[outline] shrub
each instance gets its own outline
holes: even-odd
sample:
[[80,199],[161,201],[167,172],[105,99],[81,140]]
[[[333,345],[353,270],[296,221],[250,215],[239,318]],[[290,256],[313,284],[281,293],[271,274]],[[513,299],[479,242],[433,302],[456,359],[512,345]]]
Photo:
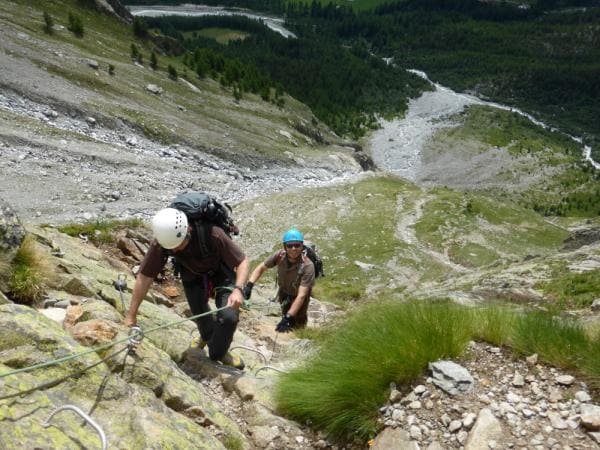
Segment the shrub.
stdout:
[[131,59],[135,61],[138,59],[139,51],[137,47],[134,43],[132,43],[130,49],[131,47]]
[[76,36],[80,38],[84,36],[84,27],[81,18],[73,13],[69,13],[68,18],[68,24],[67,29],[72,32]]
[[115,66],[113,64],[109,64],[108,71],[109,75],[114,75],[115,70]]
[[153,70],[157,70],[158,66],[158,60],[156,55],[154,51],[153,50],[150,56],[150,66],[152,69]]
[[78,3],[80,7],[90,9],[97,9],[97,5],[95,0],[78,0]]
[[134,35],[140,38],[146,38],[148,35],[148,26],[144,20],[140,17],[135,17],[133,21],[133,31]]

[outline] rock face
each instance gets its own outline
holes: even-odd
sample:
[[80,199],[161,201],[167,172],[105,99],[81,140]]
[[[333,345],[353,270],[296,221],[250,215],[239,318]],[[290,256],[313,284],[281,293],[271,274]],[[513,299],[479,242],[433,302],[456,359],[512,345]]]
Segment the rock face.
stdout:
[[[260,324],[271,334],[277,318],[264,316],[263,312],[247,311],[245,323],[235,335],[233,346],[251,346],[260,352],[243,356],[248,369],[243,373],[210,361],[205,350],[190,348],[190,343],[197,330],[192,321],[182,322],[177,310],[154,301],[164,295],[153,290],[142,304],[138,316],[138,323],[146,330],[159,328],[146,334],[141,344],[131,354],[127,350],[127,329],[123,323],[123,313],[129,306],[132,286],[126,285],[132,276],[102,251],[85,240],[69,237],[50,228],[34,229],[33,233],[49,254],[55,248],[61,248],[60,256],[49,256],[49,272],[68,273],[68,284],[58,276],[49,288],[41,310],[14,304],[0,295],[0,392],[0,448],[97,448],[100,438],[70,411],[57,413],[48,429],[40,426],[56,408],[67,405],[80,409],[91,417],[105,433],[109,448],[180,448],[213,449],[229,448],[250,449],[258,448],[301,449],[331,446],[313,432],[275,414],[271,393],[278,372],[263,372],[259,378],[256,373],[273,354],[260,340],[245,333]],[[40,369],[11,374],[17,370],[82,352],[86,354]],[[277,344],[281,354],[292,339],[282,337]],[[311,317],[324,306],[315,300]],[[89,352],[90,348],[104,347],[114,342],[118,343],[105,349]],[[85,284],[87,289],[71,289]],[[144,241],[143,236],[136,236],[136,241]]]
[[[110,365],[117,364],[116,359],[106,358],[104,363],[95,352],[49,368],[3,377],[2,395],[33,389],[24,403],[18,396],[0,401],[0,433],[3,448],[98,448],[98,436],[65,412],[53,419],[52,427],[44,429],[41,425],[55,408],[69,404],[88,411],[92,408],[94,418],[104,431],[109,441],[109,448],[118,444],[120,448],[195,448],[216,449],[225,448],[222,443],[192,421],[168,408],[151,390],[111,373]],[[0,342],[0,371],[4,373],[54,359],[58,356],[82,352],[86,350],[66,334],[59,325],[30,308],[18,305],[2,305],[0,309],[0,322],[3,332]],[[34,389],[84,369],[89,369],[76,378],[70,378],[54,387],[42,389]],[[44,348],[37,348],[34,342],[44,342]]]

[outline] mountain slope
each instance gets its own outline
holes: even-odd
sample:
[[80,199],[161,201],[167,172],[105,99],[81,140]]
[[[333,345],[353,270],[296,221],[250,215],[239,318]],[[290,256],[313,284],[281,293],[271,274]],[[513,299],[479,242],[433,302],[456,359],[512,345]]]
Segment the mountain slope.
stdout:
[[[282,186],[314,183],[319,179],[342,177],[362,170],[354,158],[356,151],[315,121],[308,109],[288,96],[283,109],[248,94],[239,102],[212,80],[185,79],[185,73],[175,81],[164,72],[169,59],[159,58],[159,71],[130,60],[130,46],[134,44],[149,53],[143,42],[134,39],[131,28],[116,18],[80,8],[76,1],[46,2],[18,2],[0,3],[3,26],[0,31],[0,77],[2,88],[0,111],[3,117],[1,134],[6,156],[2,162],[2,171],[7,174],[0,183],[0,194],[15,199],[16,207],[28,217],[41,222],[46,214],[51,220],[66,221],[79,217],[124,216],[145,211],[147,202],[162,202],[180,189],[191,188],[208,190],[231,201],[250,195],[257,189],[280,190]],[[79,39],[66,29],[69,12],[81,18],[85,32]],[[50,13],[55,23],[51,36],[43,32],[43,11]],[[33,196],[21,196],[17,193],[28,190]],[[312,137],[319,135],[322,145]]]

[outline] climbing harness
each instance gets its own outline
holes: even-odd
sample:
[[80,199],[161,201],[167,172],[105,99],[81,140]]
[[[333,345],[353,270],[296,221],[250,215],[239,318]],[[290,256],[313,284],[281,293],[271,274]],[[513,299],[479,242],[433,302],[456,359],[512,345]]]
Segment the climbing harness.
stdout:
[[55,415],[60,412],[64,410],[72,410],[78,414],[89,424],[97,431],[100,437],[102,444],[102,449],[106,450],[108,446],[107,438],[102,428],[87,414],[78,407],[74,405],[67,404],[57,408],[50,415],[42,425],[44,428],[48,428],[51,425],[50,422]]

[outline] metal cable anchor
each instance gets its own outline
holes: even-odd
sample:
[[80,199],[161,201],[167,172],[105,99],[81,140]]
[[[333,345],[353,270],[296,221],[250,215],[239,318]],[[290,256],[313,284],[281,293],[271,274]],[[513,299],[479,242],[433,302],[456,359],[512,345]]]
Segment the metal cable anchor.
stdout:
[[287,374],[288,372],[284,370],[268,365],[265,365],[256,370],[254,375],[256,376],[260,371],[265,370],[273,370],[282,373]]
[[131,347],[134,347],[138,345],[142,342],[145,335],[141,327],[136,325],[130,328],[128,336],[129,336],[129,341],[128,345]]
[[124,314],[125,312],[125,307],[123,295],[123,292],[127,287],[126,275],[123,273],[119,273],[117,277],[117,280],[113,281],[113,285],[119,292],[122,305],[122,308]]
[[54,415],[64,410],[70,409],[78,414],[97,431],[100,437],[102,444],[102,449],[106,450],[108,445],[106,436],[104,432],[100,426],[87,414],[78,407],[73,405],[63,405],[52,412],[45,422],[41,423],[43,427],[47,428],[50,426],[50,422]]
[[264,359],[264,363],[267,364],[267,357],[260,351],[254,348],[241,345],[237,345],[239,346],[233,346],[229,348],[229,350],[238,349],[243,349],[254,352],[258,354]]

